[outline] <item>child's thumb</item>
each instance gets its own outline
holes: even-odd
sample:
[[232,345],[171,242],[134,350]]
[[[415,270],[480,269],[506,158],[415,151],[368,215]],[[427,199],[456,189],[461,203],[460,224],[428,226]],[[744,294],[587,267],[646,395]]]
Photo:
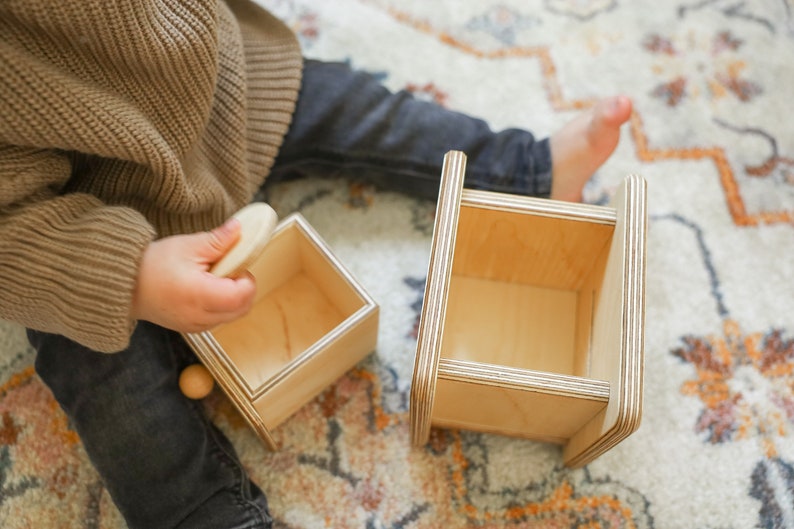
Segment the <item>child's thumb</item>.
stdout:
[[230,250],[238,240],[240,236],[241,228],[240,222],[235,218],[231,218],[219,227],[217,227],[206,234],[206,248],[207,252],[205,256],[211,262],[215,262]]

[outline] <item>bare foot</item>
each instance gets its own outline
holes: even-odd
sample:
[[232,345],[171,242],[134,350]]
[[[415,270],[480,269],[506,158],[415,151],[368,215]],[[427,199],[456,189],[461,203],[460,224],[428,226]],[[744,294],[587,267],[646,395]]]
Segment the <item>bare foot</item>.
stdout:
[[632,101],[624,95],[599,100],[594,106],[574,119],[551,136],[550,143],[552,162],[552,186],[550,198],[575,202],[582,201],[582,191],[587,181],[600,166],[611,156],[618,144],[620,137],[620,128],[630,117],[632,110]]

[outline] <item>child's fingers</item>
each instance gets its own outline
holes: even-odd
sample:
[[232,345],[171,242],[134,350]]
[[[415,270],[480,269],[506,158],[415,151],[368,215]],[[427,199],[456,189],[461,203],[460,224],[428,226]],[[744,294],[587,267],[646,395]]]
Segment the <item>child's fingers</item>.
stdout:
[[246,313],[252,305],[256,291],[255,278],[247,271],[234,278],[220,278],[215,276],[207,275],[200,291],[202,309],[208,313],[219,316],[224,314],[231,315],[241,315]]
[[216,261],[230,250],[239,239],[241,231],[241,223],[235,218],[231,218],[223,224],[206,233],[198,234],[196,236],[201,238],[200,242],[201,246],[200,249],[201,257],[207,259],[211,263]]

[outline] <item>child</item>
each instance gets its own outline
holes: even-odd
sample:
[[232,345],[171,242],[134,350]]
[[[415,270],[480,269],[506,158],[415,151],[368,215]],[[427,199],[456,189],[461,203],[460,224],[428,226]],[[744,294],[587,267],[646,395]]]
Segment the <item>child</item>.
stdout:
[[207,269],[235,243],[240,225],[223,221],[249,201],[263,184],[312,168],[376,179],[382,185],[425,196],[436,195],[443,156],[450,148],[467,152],[467,186],[578,201],[586,180],[616,149],[620,127],[631,114],[631,103],[625,96],[603,100],[547,140],[537,141],[529,132],[512,129],[493,134],[484,122],[412,98],[406,93],[391,94],[367,76],[340,65],[303,60],[294,35],[274,17],[246,0],[115,0],[7,0],[0,4],[0,257],[0,317],[23,324],[37,353],[36,369],[70,419],[107,488],[130,528],[270,527],[265,495],[248,479],[227,439],[206,419],[200,404],[183,397],[176,381],[181,368],[196,361],[178,333],[199,331],[241,316],[251,307],[256,286],[251,275],[229,280],[212,276]]

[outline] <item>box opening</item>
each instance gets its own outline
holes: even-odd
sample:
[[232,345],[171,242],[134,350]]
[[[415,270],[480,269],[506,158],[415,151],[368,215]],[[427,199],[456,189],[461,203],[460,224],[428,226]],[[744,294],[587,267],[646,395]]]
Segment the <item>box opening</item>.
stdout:
[[250,390],[254,391],[295,361],[315,344],[367,304],[305,233],[297,222],[293,222],[276,232],[262,254],[250,269],[257,282],[257,297],[254,307],[246,316],[213,329],[213,334]]
[[441,354],[445,358],[584,377],[588,376],[593,313],[603,276],[614,225],[580,219],[494,208],[467,203],[464,196],[460,209]]

